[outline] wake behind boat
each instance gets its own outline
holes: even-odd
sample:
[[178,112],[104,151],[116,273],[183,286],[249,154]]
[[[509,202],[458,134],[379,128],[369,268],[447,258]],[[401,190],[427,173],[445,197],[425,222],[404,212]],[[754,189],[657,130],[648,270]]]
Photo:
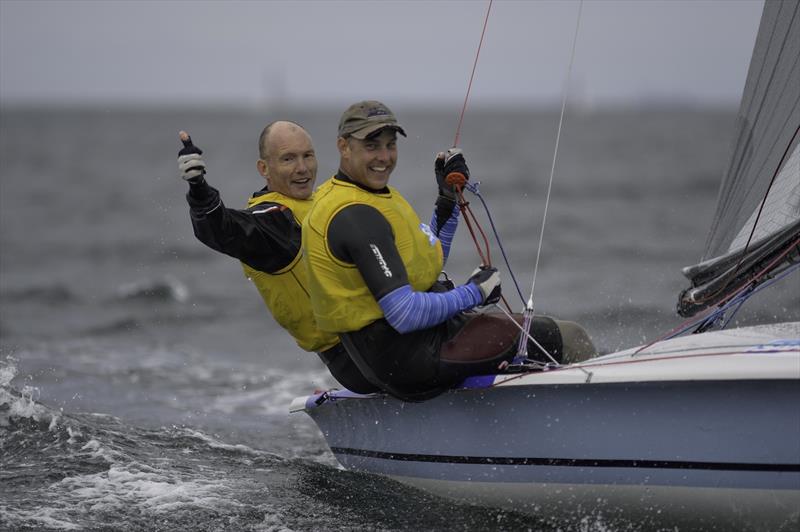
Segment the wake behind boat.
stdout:
[[684,522],[691,528],[742,527],[770,530],[796,526],[800,514],[800,322],[782,323],[776,308],[776,324],[728,329],[737,310],[752,294],[797,273],[800,263],[800,76],[800,1],[766,2],[739,113],[740,121],[731,161],[722,182],[717,210],[701,264],[683,270],[692,283],[680,296],[679,314],[694,318],[656,342],[567,366],[521,365],[519,372],[470,378],[460,387],[423,403],[406,403],[384,395],[361,396],[342,390],[296,398],[291,411],[305,411],[318,424],[336,458],[345,468],[387,475],[401,481],[452,498],[555,517],[603,514],[635,521],[660,514],[672,525]]

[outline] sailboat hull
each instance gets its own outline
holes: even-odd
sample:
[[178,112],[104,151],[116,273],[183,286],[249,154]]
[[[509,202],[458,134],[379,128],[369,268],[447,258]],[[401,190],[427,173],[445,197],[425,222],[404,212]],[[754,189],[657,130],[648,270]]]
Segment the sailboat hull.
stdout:
[[386,396],[335,396],[303,398],[302,406],[323,432],[335,456],[345,468],[382,474],[442,495],[470,502],[549,514],[626,509],[630,518],[637,512],[696,516],[745,514],[775,523],[800,510],[800,344],[800,323],[783,327],[755,328],[707,334],[664,342],[645,354],[632,350],[601,357],[587,364],[552,371],[472,380],[467,386],[422,403],[405,403]]

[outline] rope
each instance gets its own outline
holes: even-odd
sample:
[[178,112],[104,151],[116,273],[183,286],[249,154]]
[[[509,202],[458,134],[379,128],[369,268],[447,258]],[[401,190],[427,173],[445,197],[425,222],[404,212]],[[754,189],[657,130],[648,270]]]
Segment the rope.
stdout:
[[[464,220],[468,228],[473,241],[475,244],[478,255],[481,260],[481,264],[487,266],[491,266],[490,256],[486,257],[477,239],[468,215],[472,211],[469,211],[468,203],[464,200],[460,190],[458,191],[459,199],[458,204],[464,214]],[[488,256],[488,248],[487,250],[487,254]]]
[[[531,328],[519,324],[514,317],[510,313],[498,306],[498,307],[521,332],[521,338],[526,341],[529,340],[549,358],[555,366],[561,366],[558,362],[529,332]],[[519,363],[523,361],[517,361],[515,358],[514,362]]]
[[714,299],[718,294],[727,289],[736,277],[745,259],[764,207],[767,201],[771,189],[786,159],[790,149],[800,130],[800,125],[799,125],[789,142],[774,172],[769,185],[760,204],[759,208],[747,241],[743,249],[742,254],[733,272],[730,276],[730,281],[725,284],[718,290],[697,302],[702,303]]
[[[469,202],[463,197],[463,189],[467,183],[467,179],[465,175],[459,172],[452,172],[446,176],[446,182],[454,188],[456,192],[458,205],[464,214],[464,219],[474,242],[482,265],[491,266],[491,259],[489,242],[480,224],[474,214],[469,207]],[[483,240],[485,248],[485,254],[475,235],[472,225],[473,221],[479,231]]]
[[[458,204],[464,214],[464,219],[474,243],[482,265],[491,266],[491,260],[489,243],[483,230],[474,214],[469,207],[469,203],[464,199],[462,190],[467,182],[467,177],[459,172],[452,172],[446,176],[447,183],[453,186],[456,192]],[[489,1],[478,46],[469,80],[467,89],[457,125],[453,147],[458,145],[460,138],[460,133],[465,113],[468,103],[472,85],[489,18],[490,13],[493,0]],[[473,222],[482,236],[485,247],[485,254],[478,241],[472,225]]]
[[[454,188],[456,192],[458,205],[464,214],[464,218],[481,261],[482,266],[492,267],[489,241],[482,227],[477,218],[470,208],[469,203],[464,197],[463,192],[464,188],[470,189],[465,175],[459,172],[452,172],[446,176],[446,182]],[[481,248],[472,225],[474,223],[482,238],[485,248]],[[505,304],[509,311],[511,311],[511,307],[501,293],[501,300]],[[494,235],[497,236],[496,230]],[[494,225],[492,221],[493,230]]]
[[577,40],[579,34],[579,30],[583,4],[583,0],[580,1],[576,23],[566,80],[563,90],[562,103],[556,141],[550,174],[542,223],[537,251],[531,291],[526,310],[530,309],[531,313],[533,312],[533,298],[535,285],[543,242],[543,238],[551,194],[554,172],[556,164],[563,121],[567,99],[569,82],[571,77]]
[[[530,294],[523,313],[524,319],[523,327],[529,331],[534,314],[533,300],[544,235],[555,170],[567,99],[569,83],[573,66],[576,46],[580,25],[583,4],[583,0],[580,1],[572,44],[567,74],[563,89],[562,102],[556,140],[550,174],[543,217],[539,239]],[[520,337],[517,348],[517,361],[527,357],[527,343],[524,337]]]
[[[737,305],[735,309],[722,325],[723,330],[732,321],[738,311],[746,300],[756,293],[780,281],[800,268],[800,263],[790,267],[773,279],[758,286],[749,286],[746,290],[742,290],[742,293],[731,301],[727,306],[730,307],[734,305]],[[718,312],[723,313],[728,309],[722,307]]]
[[457,148],[460,138],[460,133],[464,116],[466,110],[471,89],[484,37],[492,5],[493,0],[489,0],[480,39],[473,66],[468,85],[467,90],[456,130],[453,146]]
[[[457,172],[452,172],[446,178],[447,182],[454,186],[457,196],[458,204],[464,214],[464,220],[474,243],[482,265],[491,267],[491,258],[489,241],[481,225],[463,195],[463,190],[467,182],[466,176]],[[489,0],[481,34],[466,92],[454,138],[453,147],[457,147],[460,140],[460,134],[479,58],[487,27],[493,0]],[[473,224],[482,237],[484,248],[480,244],[473,228]],[[501,299],[510,311],[512,308],[501,294]]]
[[479,188],[480,182],[473,183],[467,183],[464,187],[478,197],[482,204],[485,211],[497,243],[514,284],[523,306],[525,305],[525,300],[506,253],[499,234],[494,223],[493,218],[489,209],[488,205],[480,193]]
[[[707,309],[699,318],[692,318],[683,322],[671,330],[660,337],[636,350],[634,354],[638,354],[659,342],[678,336],[698,325],[702,325],[714,320],[727,310],[736,300],[740,296],[746,298],[756,292],[751,290],[755,287],[755,283],[770,271],[798,246],[800,246],[800,238],[797,238],[790,246],[750,279],[746,281],[738,288],[718,304],[716,309]],[[750,289],[751,293],[745,293]]]

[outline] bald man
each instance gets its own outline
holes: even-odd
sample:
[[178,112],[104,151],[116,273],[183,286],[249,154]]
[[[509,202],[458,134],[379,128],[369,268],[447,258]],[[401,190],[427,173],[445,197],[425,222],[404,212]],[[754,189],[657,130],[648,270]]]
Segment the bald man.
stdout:
[[337,336],[320,330],[315,323],[308,294],[306,270],[301,260],[301,226],[312,205],[317,168],[315,152],[310,135],[298,124],[288,121],[277,121],[265,126],[259,137],[259,158],[256,165],[259,174],[265,178],[267,184],[249,198],[247,210],[226,209],[217,190],[209,185],[205,179],[206,167],[201,150],[194,146],[188,133],[181,131],[180,136],[183,146],[179,153],[178,164],[181,177],[189,183],[188,201],[194,233],[199,240],[211,248],[241,261],[246,277],[254,283],[275,320],[293,336],[299,347],[307,351],[317,352],[336,380],[349,389],[361,393],[370,393],[378,390],[364,378],[346,354]]

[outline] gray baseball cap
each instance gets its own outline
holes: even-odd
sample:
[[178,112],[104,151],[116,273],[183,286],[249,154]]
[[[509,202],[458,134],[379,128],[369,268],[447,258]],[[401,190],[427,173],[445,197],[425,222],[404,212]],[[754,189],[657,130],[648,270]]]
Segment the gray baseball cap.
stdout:
[[343,114],[340,120],[338,130],[338,136],[343,137],[351,136],[357,139],[362,140],[386,128],[391,128],[406,137],[406,133],[398,123],[395,116],[388,107],[378,101],[361,101],[350,106]]

